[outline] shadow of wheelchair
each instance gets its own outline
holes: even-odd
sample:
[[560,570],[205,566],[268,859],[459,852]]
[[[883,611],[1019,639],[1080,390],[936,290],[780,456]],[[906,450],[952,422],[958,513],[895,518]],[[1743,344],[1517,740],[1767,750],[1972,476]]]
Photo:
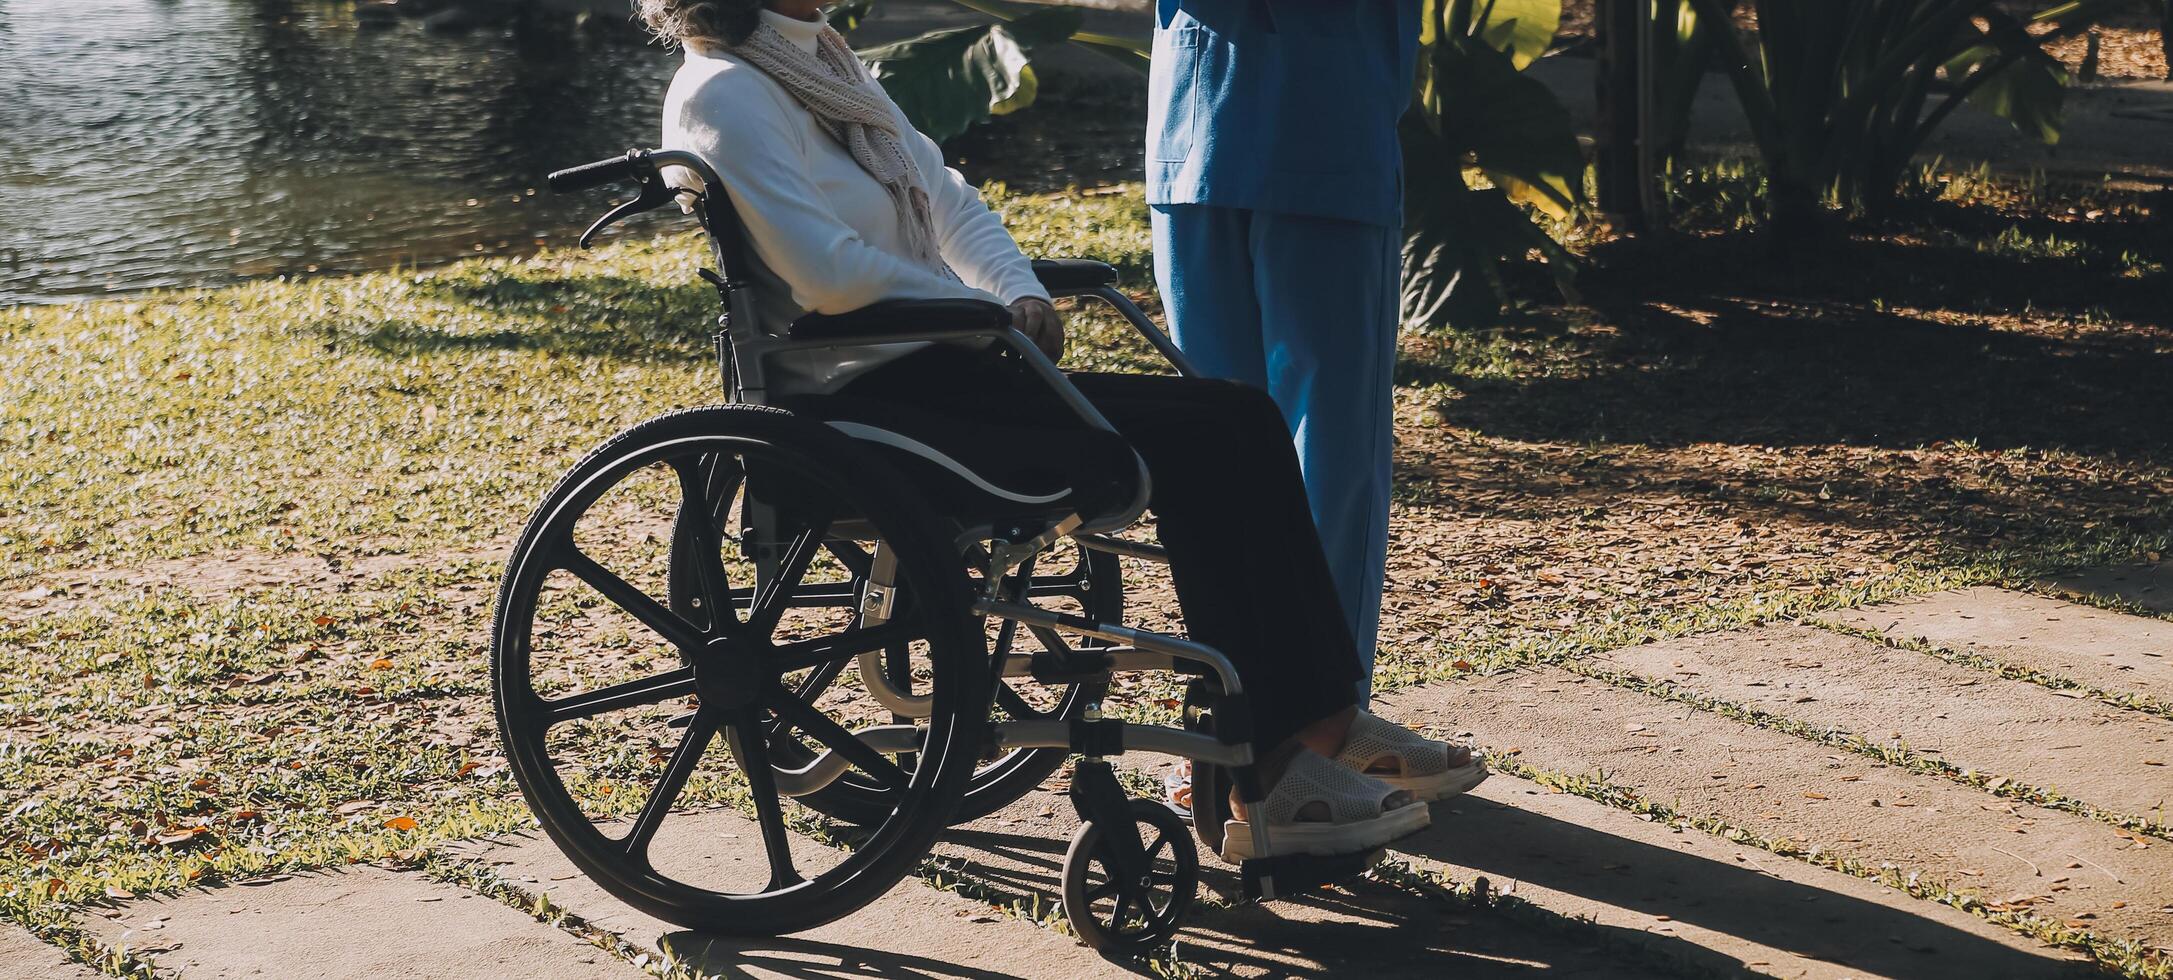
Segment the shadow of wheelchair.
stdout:
[[[2083,963],[2048,948],[2041,953],[2010,946],[1915,913],[1918,902],[1894,893],[1903,907],[1891,907],[1825,888],[1784,880],[1758,870],[1638,842],[1487,799],[1468,796],[1437,806],[1434,827],[1395,845],[1400,852],[1491,877],[1498,886],[1511,881],[1729,936],[1881,976],[1994,976],[2007,978],[2094,975]],[[1689,963],[1731,971],[1747,964],[1687,940],[1676,950]],[[1789,863],[1794,860],[1745,847],[1756,862]]]
[[[1482,909],[1465,909],[1382,882],[1358,879],[1281,902],[1245,905],[1231,903],[1240,890],[1235,870],[1208,859],[1201,868],[1202,901],[1176,940],[1175,956],[1198,975],[1246,978],[1362,974],[1374,980],[1389,977],[1654,977],[1675,975],[1662,965],[1681,955],[1630,950],[1617,927],[1581,927],[1572,935]],[[986,820],[978,828],[953,830],[938,849],[939,861],[999,891],[1055,903],[1065,839],[991,828]]]
[[843,944],[790,938],[728,937],[689,931],[667,933],[661,941],[683,964],[704,976],[805,978],[809,980],[840,980],[844,978],[922,978],[926,980],[1014,980],[1020,975],[986,970],[916,955],[870,950]]

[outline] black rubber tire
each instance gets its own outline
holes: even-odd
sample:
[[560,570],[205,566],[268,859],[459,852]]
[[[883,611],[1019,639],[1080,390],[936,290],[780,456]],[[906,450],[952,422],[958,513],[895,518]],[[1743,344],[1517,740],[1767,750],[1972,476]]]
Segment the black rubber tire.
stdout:
[[[890,470],[830,428],[772,409],[735,405],[682,410],[645,421],[612,438],[564,476],[539,506],[509,558],[494,617],[492,648],[493,698],[506,755],[524,796],[545,830],[576,866],[609,892],[646,914],[692,929],[739,935],[773,935],[801,931],[844,917],[885,893],[924,860],[958,804],[976,763],[989,697],[980,632],[969,613],[970,585],[945,543],[931,534],[938,521]],[[887,796],[891,809],[841,862],[798,883],[740,895],[711,891],[666,877],[600,831],[566,789],[545,745],[551,710],[529,678],[532,627],[540,584],[570,553],[560,538],[585,509],[623,476],[665,459],[684,460],[702,451],[757,456],[878,526],[899,553],[902,580],[931,600],[910,628],[924,631],[933,677],[929,736],[905,788]],[[781,805],[772,805],[758,822],[782,834]],[[738,723],[756,724],[762,707],[741,708]],[[731,740],[715,736],[701,742],[713,752]]]
[[[1176,813],[1157,801],[1131,800],[1131,818],[1145,829],[1141,833],[1150,863],[1166,853],[1173,867],[1167,872],[1151,872],[1154,880],[1169,887],[1169,896],[1161,908],[1155,909],[1151,892],[1143,895],[1136,883],[1130,887],[1109,880],[1110,872],[1096,851],[1103,847],[1104,831],[1095,821],[1086,822],[1075,834],[1066,854],[1062,870],[1062,903],[1067,919],[1083,943],[1106,955],[1135,957],[1162,950],[1182,927],[1184,917],[1197,896],[1199,858],[1190,831]],[[1132,902],[1143,902],[1150,913],[1136,923],[1125,922],[1124,911]],[[1111,900],[1106,920],[1098,904],[1106,899]],[[1095,880],[1097,867],[1101,870],[1100,881]],[[1102,891],[1114,887],[1114,896]]]

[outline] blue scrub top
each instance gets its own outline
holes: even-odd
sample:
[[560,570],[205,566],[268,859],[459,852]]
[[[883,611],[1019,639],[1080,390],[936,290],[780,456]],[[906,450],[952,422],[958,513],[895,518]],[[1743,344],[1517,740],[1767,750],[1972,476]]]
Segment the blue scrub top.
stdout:
[[1151,204],[1203,204],[1351,220],[1389,227],[1401,226],[1402,166],[1396,123],[1409,103],[1417,57],[1421,0],[1159,0],[1150,75],[1146,200]]

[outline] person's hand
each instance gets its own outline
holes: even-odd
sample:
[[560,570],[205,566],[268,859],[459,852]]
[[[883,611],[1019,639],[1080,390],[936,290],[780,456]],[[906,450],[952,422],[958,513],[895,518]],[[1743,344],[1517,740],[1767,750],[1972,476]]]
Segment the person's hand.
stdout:
[[1053,361],[1061,361],[1066,342],[1064,320],[1047,299],[1027,296],[1010,304],[1014,327]]

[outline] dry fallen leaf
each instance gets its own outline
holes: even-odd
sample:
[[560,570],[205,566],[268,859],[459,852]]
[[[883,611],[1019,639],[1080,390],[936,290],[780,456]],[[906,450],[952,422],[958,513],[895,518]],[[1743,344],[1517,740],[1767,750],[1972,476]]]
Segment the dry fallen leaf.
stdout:
[[378,658],[368,665],[370,670],[381,670],[390,669],[394,666],[394,662],[388,658]]
[[1811,792],[1807,791],[1802,794],[1804,798],[1814,800],[1827,800],[1830,798],[1824,794],[1816,792]]

